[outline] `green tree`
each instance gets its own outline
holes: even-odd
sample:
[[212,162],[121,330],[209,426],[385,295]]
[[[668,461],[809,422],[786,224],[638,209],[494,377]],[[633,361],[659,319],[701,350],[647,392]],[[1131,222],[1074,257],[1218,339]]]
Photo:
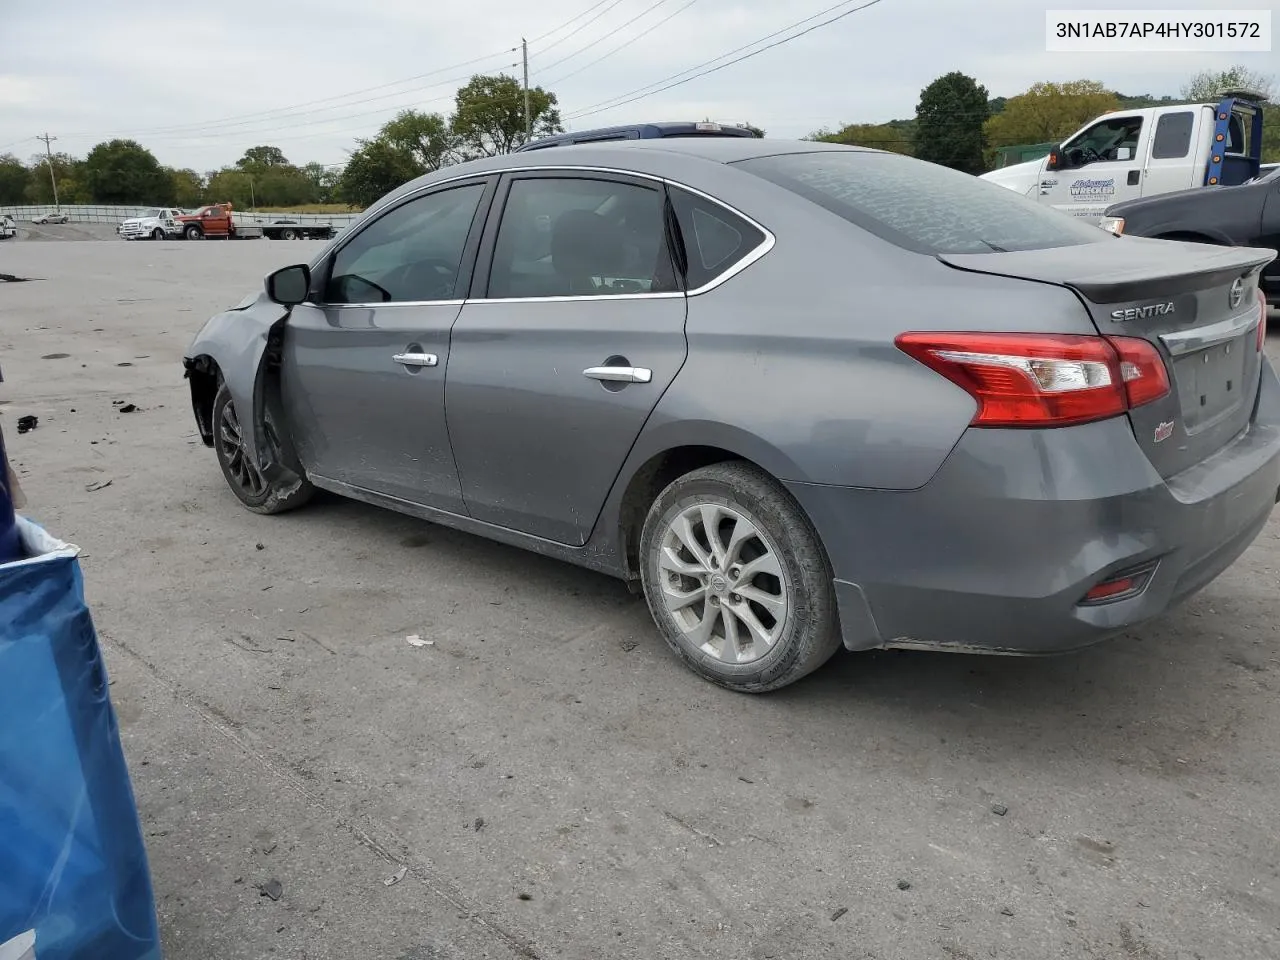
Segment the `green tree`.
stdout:
[[337,193],[342,201],[354,207],[367,207],[389,192],[420,175],[424,172],[411,153],[379,138],[363,140],[346,165],[338,182]]
[[342,172],[316,162],[309,162],[302,169],[303,173],[311,183],[312,192],[314,196],[314,202],[326,204],[335,202],[337,185]]
[[189,208],[200,206],[203,202],[205,194],[205,184],[203,178],[193,169],[168,169],[174,188],[174,197],[173,201],[178,207]]
[[32,178],[32,171],[17,158],[11,154],[0,155],[0,205],[18,205],[26,202],[26,192]]
[[55,153],[50,157],[44,154],[36,154],[31,157],[28,184],[25,193],[26,202],[36,204],[53,204],[54,192],[50,175],[51,165],[57,182],[57,200],[63,204],[87,203],[93,200],[86,185],[84,162],[65,153]]
[[241,159],[236,162],[236,166],[242,169],[281,167],[290,166],[289,162],[284,154],[278,147],[265,145],[248,148]]
[[174,201],[175,186],[173,180],[151,152],[133,140],[118,139],[98,144],[90,151],[84,162],[85,183],[93,202],[127,204],[170,204]]
[[860,146],[907,155],[912,155],[912,141],[902,131],[886,124],[847,124],[835,131],[823,129],[812,134],[806,139],[839,144]]
[[1222,71],[1202,71],[1192,76],[1182,89],[1183,96],[1187,101],[1202,102],[1217,102],[1224,90],[1245,90],[1255,93],[1268,100],[1274,96],[1276,84],[1274,76],[1262,73],[1237,64]]
[[209,202],[222,203],[229,202],[237,209],[249,209],[261,201],[257,198],[252,174],[233,166],[223,168],[210,174],[208,178],[205,194]]
[[915,153],[918,158],[977,175],[986,169],[985,157],[986,139],[983,126],[988,117],[988,91],[974,79],[960,72],[951,72],[939,78],[922,90],[916,111]]
[[1061,83],[1036,83],[1025,92],[1008,99],[1003,111],[986,121],[985,130],[989,144],[994,147],[1062,141],[1089,121],[1101,115],[1121,109],[1118,96],[1097,82],[1086,79]]
[[[509,153],[526,141],[524,95],[520,84],[513,78],[501,75],[493,76],[476,75],[456,93],[452,130],[458,142],[458,151],[466,158],[493,156]],[[539,87],[529,89],[529,112],[531,119],[531,137],[535,139],[563,131],[556,95]]]
[[439,113],[425,113],[413,110],[403,110],[381,128],[378,137],[395,148],[409,153],[423,172],[431,172],[456,160],[457,139],[448,119]]

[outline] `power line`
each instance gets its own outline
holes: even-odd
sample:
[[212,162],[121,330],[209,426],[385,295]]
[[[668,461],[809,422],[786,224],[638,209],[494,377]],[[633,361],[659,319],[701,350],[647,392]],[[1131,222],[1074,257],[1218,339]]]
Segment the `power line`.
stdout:
[[[333,96],[272,109],[207,121],[158,127],[133,131],[138,135],[183,131],[191,129],[205,129],[238,122],[250,122],[250,118],[261,117],[261,122],[287,118],[288,114],[301,108],[323,103],[327,103],[428,78],[476,64],[515,52],[519,48],[513,47],[409,77]],[[325,109],[336,109],[374,100],[413,92],[411,89],[352,103],[337,104]],[[90,132],[66,135],[76,139],[108,135],[103,133]],[[447,80],[428,85],[425,89],[457,81]],[[269,115],[284,113],[286,117],[274,117]]]
[[[596,21],[620,4],[623,0],[601,0],[608,5],[593,17],[581,24],[573,30],[548,45],[533,55],[535,58],[551,49],[580,32],[592,23]],[[596,7],[602,5],[597,3]]]
[[[606,33],[577,50],[555,61],[540,68],[542,70],[549,70],[575,57],[608,38],[612,34]],[[647,15],[658,7],[670,0],[657,0],[637,15],[614,29],[614,35]]]
[[[849,0],[838,3],[765,36],[667,78],[591,106],[566,117],[572,119],[588,116],[631,103],[651,95],[665,91],[726,68],[805,35],[882,2],[882,0],[868,0],[853,8],[751,52],[706,70],[701,69],[772,38],[785,33],[841,7],[846,6]],[[693,74],[680,80],[675,79],[686,75]]]
[[535,38],[530,42],[535,44],[557,32],[567,26],[574,21],[592,12],[610,0],[598,0],[600,1],[556,27]]
[[568,78],[575,76],[635,43],[695,4],[698,0],[689,0],[684,5],[638,34],[597,58],[554,80],[548,82],[548,86],[553,86],[561,83]]

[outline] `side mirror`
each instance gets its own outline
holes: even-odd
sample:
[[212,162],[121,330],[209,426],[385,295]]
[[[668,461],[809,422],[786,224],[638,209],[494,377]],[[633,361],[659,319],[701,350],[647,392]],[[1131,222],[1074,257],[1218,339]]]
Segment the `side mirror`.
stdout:
[[1116,161],[1129,161],[1132,157],[1132,150],[1128,147],[1118,147],[1116,151]]
[[268,297],[274,302],[286,306],[293,306],[305,302],[310,291],[311,279],[310,268],[306,265],[294,265],[279,269],[268,275],[265,280],[265,286]]
[[1053,148],[1048,155],[1047,166],[1047,170],[1060,170],[1062,162],[1062,154],[1060,148]]

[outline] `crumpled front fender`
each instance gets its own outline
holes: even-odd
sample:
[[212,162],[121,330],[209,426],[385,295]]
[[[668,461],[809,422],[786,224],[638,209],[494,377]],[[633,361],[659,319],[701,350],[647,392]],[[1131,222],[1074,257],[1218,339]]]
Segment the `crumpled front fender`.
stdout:
[[[184,355],[185,376],[190,380],[196,374],[212,374],[207,361],[212,360],[227,387],[239,416],[242,428],[249,431],[255,456],[266,479],[278,468],[275,452],[263,430],[269,362],[279,341],[280,330],[289,315],[287,308],[270,301],[264,292],[247,298],[234,308],[214,316],[199,331]],[[212,424],[203,423],[193,383],[193,398],[198,426],[206,443],[212,444]]]

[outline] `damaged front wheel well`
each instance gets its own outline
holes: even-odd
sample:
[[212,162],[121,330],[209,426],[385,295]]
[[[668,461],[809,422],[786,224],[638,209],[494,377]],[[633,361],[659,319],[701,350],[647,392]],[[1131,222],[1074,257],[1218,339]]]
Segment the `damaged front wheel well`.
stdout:
[[208,355],[202,355],[184,360],[185,376],[190,384],[193,409],[202,441],[209,447],[213,447],[213,407],[222,377],[216,361]]

